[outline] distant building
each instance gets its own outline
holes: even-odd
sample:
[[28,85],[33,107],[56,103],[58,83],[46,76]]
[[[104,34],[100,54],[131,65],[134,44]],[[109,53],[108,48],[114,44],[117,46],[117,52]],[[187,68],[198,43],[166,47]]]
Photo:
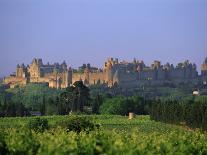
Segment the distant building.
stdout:
[[[17,85],[25,85],[28,83],[48,83],[49,87],[54,88],[66,88],[71,84],[76,81],[81,80],[87,85],[102,84],[106,85],[110,87],[114,85],[118,85],[122,87],[127,87],[131,88],[146,84],[155,85],[162,85],[166,83],[178,84],[187,82],[191,82],[200,79],[195,64],[190,63],[188,60],[174,67],[173,65],[168,63],[163,66],[160,61],[156,61],[150,66],[146,66],[143,61],[139,61],[135,59],[131,62],[127,62],[125,61],[119,62],[118,59],[108,58],[104,65],[102,69],[100,69],[93,67],[89,64],[83,64],[80,68],[76,69],[67,68],[67,64],[64,62],[61,64],[56,63],[51,65],[48,63],[43,65],[42,59],[33,59],[32,63],[26,67],[23,63],[21,66],[17,64],[16,74],[5,78],[4,83],[10,85],[10,87],[14,87]],[[207,59],[203,63],[201,70],[201,77],[206,79],[207,75]]]
[[206,78],[207,76],[207,58],[206,58],[201,67],[201,76],[202,78]]
[[66,88],[72,81],[71,82],[72,71],[69,67],[68,69],[67,66],[65,62],[64,62],[61,64],[56,63],[52,65],[49,64],[49,63],[45,65],[43,64],[42,59],[33,59],[32,63],[28,66],[27,67],[23,64],[21,65],[17,65],[16,71],[16,75],[9,75],[11,76],[5,78],[4,81],[5,84],[9,84],[11,88],[12,88],[18,85],[25,85],[28,83],[48,83],[49,87],[54,88]]

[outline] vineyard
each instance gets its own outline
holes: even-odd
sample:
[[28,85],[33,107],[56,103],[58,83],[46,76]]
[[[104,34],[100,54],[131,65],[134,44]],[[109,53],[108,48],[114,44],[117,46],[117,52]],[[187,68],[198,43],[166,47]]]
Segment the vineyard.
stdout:
[[173,125],[152,121],[150,120],[149,116],[138,116],[134,119],[130,120],[126,117],[122,116],[102,115],[92,115],[86,117],[99,127],[93,130],[83,130],[79,132],[66,130],[60,123],[66,121],[72,116],[48,116],[40,117],[48,121],[48,127],[41,131],[36,131],[28,127],[28,123],[36,118],[32,117],[0,118],[0,154],[145,154],[173,154],[171,155],[180,154],[207,154],[207,133],[197,130],[193,130],[183,126]]

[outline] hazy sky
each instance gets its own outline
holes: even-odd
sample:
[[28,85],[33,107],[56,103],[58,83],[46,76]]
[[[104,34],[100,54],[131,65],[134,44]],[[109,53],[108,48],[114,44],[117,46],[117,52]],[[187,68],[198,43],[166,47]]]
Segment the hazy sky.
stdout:
[[140,60],[144,60],[145,64],[151,64],[153,60],[161,60],[162,63],[170,62],[175,64],[186,59],[196,63],[199,68],[204,59],[207,55],[207,0],[0,0],[0,76],[7,75],[15,70],[17,63],[30,63],[34,57],[42,57],[44,62],[61,62],[64,60],[73,67],[77,67],[84,63],[90,62],[91,64],[101,67],[107,57],[117,57],[122,60],[126,60],[131,61],[134,57]]

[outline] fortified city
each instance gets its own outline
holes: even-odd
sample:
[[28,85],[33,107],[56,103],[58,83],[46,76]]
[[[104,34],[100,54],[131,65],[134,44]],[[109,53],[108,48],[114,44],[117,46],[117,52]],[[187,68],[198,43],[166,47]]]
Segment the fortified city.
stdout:
[[201,73],[199,76],[196,66],[196,64],[192,63],[187,60],[182,63],[179,63],[175,66],[169,63],[162,65],[160,61],[156,61],[150,66],[146,66],[143,61],[139,61],[135,59],[131,62],[123,61],[119,62],[118,58],[108,58],[104,65],[102,69],[96,68],[98,67],[93,67],[89,64],[84,64],[77,69],[72,69],[70,66],[69,68],[64,60],[62,64],[57,63],[51,64],[44,64],[41,59],[34,58],[31,64],[27,66],[18,64],[16,68],[16,73],[5,78],[3,82],[11,87],[9,88],[13,88],[16,86],[21,86],[25,85],[29,83],[47,83],[50,88],[66,88],[75,82],[81,80],[86,85],[90,85],[101,84],[106,85],[110,87],[114,85],[118,85],[124,88],[131,88],[136,87],[142,85],[149,84],[153,86],[166,84],[167,83],[177,85],[181,83],[186,83],[191,82],[195,83],[202,80],[205,80],[207,76],[207,57],[204,61],[201,67]]

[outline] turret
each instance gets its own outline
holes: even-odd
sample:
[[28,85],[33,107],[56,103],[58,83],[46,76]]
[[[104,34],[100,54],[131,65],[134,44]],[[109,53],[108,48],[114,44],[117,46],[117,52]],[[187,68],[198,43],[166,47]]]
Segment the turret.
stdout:
[[25,63],[21,64],[21,67],[18,63],[16,70],[16,77],[21,78],[25,78],[26,76],[26,71],[27,73],[26,68],[24,64]]
[[118,62],[118,58],[115,58],[115,64],[116,64],[120,63]]
[[113,85],[115,83],[119,84],[120,72],[119,70],[116,70],[113,77]]
[[70,66],[68,69],[68,83],[69,85],[72,84],[72,68]]
[[154,61],[154,63],[152,65],[152,69],[156,69],[160,68],[161,64],[161,62],[159,61]]
[[203,76],[207,77],[207,57],[206,57],[202,65],[201,66],[201,76]]
[[84,73],[86,82],[89,82],[89,78],[90,68],[90,64],[87,64],[87,66],[84,70]]
[[105,78],[108,83],[108,86],[112,86],[113,84],[113,67],[111,63],[110,63],[106,66],[105,71],[106,78],[105,76]]
[[34,58],[31,64],[29,65],[28,70],[30,77],[30,81],[32,82],[36,82],[39,80],[37,78],[41,76],[40,67],[43,65],[42,60],[43,59],[38,59]]
[[63,63],[61,65],[63,70],[67,69],[67,65],[65,61],[63,61]]

